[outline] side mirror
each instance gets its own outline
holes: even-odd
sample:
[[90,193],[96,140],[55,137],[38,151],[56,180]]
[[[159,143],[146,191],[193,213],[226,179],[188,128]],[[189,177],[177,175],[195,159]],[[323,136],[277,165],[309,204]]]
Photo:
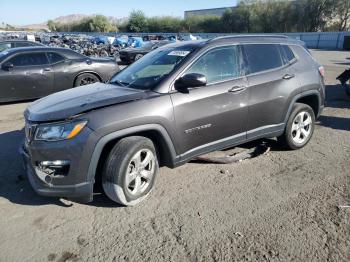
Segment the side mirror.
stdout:
[[205,76],[201,74],[193,73],[185,75],[184,76],[178,79],[175,83],[175,89],[179,91],[179,92],[188,93],[188,88],[192,88],[204,86],[207,84],[207,80]]
[[12,70],[14,67],[14,65],[12,63],[8,62],[4,64],[3,63],[2,69],[8,71]]

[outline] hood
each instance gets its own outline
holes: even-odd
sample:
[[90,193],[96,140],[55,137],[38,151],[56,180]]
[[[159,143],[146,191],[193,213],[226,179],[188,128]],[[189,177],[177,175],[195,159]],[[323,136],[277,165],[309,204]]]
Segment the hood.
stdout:
[[97,83],[91,85],[78,87],[53,94],[36,101],[29,105],[24,114],[27,121],[40,122],[64,120],[72,116],[98,108],[117,104],[141,99],[145,97],[146,93],[142,91],[117,86],[109,84]]

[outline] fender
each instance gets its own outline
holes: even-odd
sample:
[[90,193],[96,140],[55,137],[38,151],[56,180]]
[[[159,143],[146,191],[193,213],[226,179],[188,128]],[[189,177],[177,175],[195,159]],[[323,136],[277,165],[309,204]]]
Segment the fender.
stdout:
[[292,100],[288,108],[288,110],[285,116],[284,121],[285,125],[288,121],[288,119],[295,104],[298,99],[311,95],[316,95],[318,99],[319,109],[319,115],[322,110],[321,99],[319,92],[316,90],[308,90],[310,91],[305,91],[301,93],[296,95]]
[[161,134],[165,141],[171,155],[171,159],[175,162],[176,154],[175,148],[171,139],[168,133],[164,127],[158,124],[147,124],[145,125],[136,126],[117,131],[104,136],[100,138],[96,145],[92,155],[88,171],[87,181],[94,181],[94,179],[98,163],[103,149],[107,143],[117,138],[141,132],[148,131],[157,131]]

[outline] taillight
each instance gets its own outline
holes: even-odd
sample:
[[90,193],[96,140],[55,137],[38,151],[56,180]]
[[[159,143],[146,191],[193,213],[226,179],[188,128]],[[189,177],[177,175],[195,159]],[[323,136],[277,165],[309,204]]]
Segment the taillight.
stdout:
[[324,79],[325,76],[325,70],[323,66],[320,66],[318,69],[320,74]]

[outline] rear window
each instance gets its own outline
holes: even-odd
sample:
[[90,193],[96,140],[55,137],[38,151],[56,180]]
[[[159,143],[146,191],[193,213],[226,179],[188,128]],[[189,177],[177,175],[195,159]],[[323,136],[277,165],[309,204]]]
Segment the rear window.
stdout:
[[285,45],[281,45],[281,48],[283,56],[284,63],[287,64],[293,60],[295,59],[294,53],[292,51],[289,46]]
[[41,65],[48,64],[48,61],[46,56],[45,53],[33,53],[31,54],[24,54],[18,55],[10,59],[8,62],[12,63],[15,66],[28,66]]
[[248,65],[248,70],[250,74],[277,68],[282,66],[282,61],[281,56],[279,50],[279,46],[276,44],[245,44],[244,48],[247,59]]

